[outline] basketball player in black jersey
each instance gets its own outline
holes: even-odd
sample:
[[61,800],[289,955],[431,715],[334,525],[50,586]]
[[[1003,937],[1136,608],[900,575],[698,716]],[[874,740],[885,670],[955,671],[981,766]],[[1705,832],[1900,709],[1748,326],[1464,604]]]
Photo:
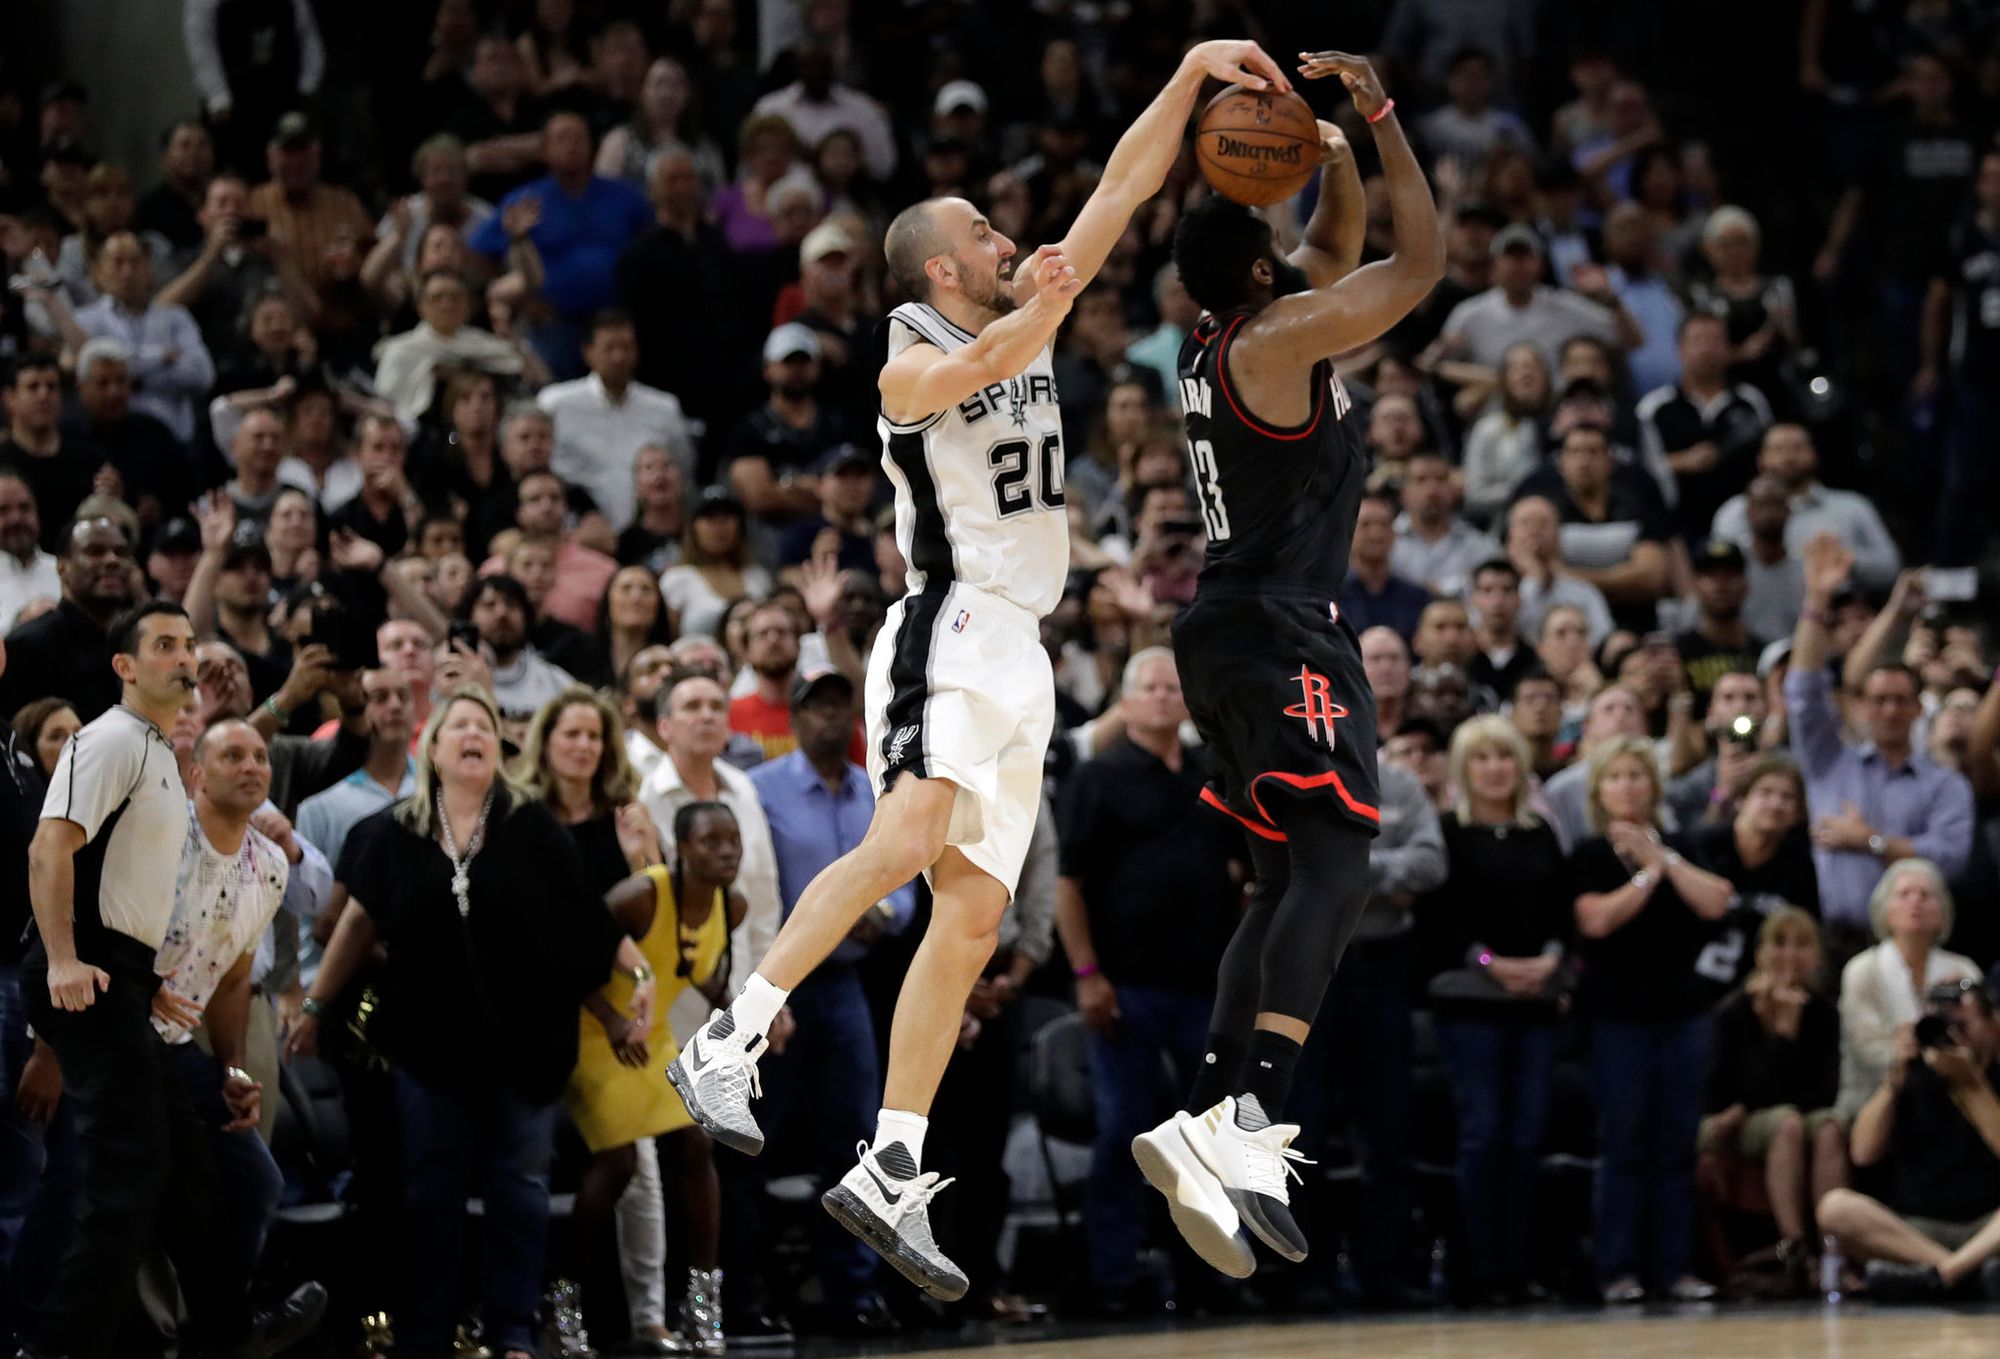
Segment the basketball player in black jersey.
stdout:
[[[1307,1246],[1288,1208],[1295,1126],[1281,1122],[1292,1073],[1323,995],[1366,902],[1370,841],[1378,826],[1374,706],[1353,632],[1334,603],[1344,576],[1367,468],[1361,422],[1329,360],[1378,337],[1428,295],[1443,273],[1443,246],[1431,190],[1367,61],[1335,51],[1301,55],[1304,78],[1340,77],[1375,135],[1393,212],[1394,254],[1357,269],[1359,236],[1341,226],[1358,216],[1358,183],[1336,186],[1328,174],[1302,246],[1282,256],[1264,219],[1215,197],[1185,215],[1174,246],[1182,282],[1207,313],[1183,348],[1178,367],[1187,434],[1209,544],[1195,597],[1175,624],[1174,643],[1185,699],[1206,743],[1215,777],[1203,798],[1244,826],[1257,872],[1251,906],[1220,963],[1217,999],[1203,1065],[1183,1113],[1134,1141],[1135,1157],[1194,1249],[1218,1269],[1241,1278],[1254,1269],[1249,1233],[1289,1260],[1304,1259]],[[1339,132],[1322,123],[1330,153]]]

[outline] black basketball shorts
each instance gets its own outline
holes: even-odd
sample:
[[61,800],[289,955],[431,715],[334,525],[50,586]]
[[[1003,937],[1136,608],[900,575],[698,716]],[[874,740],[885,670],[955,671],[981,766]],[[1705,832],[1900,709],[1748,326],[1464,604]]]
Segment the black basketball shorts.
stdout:
[[1207,747],[1212,779],[1202,798],[1265,840],[1286,839],[1275,813],[1285,797],[1328,797],[1353,821],[1374,834],[1380,827],[1375,703],[1361,664],[1357,641],[1332,600],[1283,583],[1230,584],[1220,588],[1205,581],[1193,602],[1177,617],[1173,644],[1184,698]]

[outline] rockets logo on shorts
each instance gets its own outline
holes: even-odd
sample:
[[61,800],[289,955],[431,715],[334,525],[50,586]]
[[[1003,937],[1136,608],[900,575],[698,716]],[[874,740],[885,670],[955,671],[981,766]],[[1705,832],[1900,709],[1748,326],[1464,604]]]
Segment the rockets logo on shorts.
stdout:
[[1323,736],[1327,749],[1332,750],[1336,744],[1334,721],[1349,715],[1347,708],[1331,702],[1329,678],[1302,665],[1299,673],[1292,678],[1303,687],[1301,701],[1283,708],[1283,715],[1304,719],[1309,739],[1317,741]]

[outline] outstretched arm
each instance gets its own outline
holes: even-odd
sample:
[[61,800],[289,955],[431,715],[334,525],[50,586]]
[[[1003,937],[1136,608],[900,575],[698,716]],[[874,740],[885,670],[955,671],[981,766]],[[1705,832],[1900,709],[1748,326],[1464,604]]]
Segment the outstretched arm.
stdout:
[[1026,304],[986,326],[972,343],[948,353],[928,344],[913,344],[886,363],[878,380],[883,410],[895,424],[912,424],[953,406],[992,383],[1003,382],[1021,374],[1051,342],[1083,284],[1060,252],[1037,252],[1033,274],[1042,284]]
[[1337,52],[1305,54],[1302,72],[1310,79],[1338,74],[1373,129],[1385,173],[1393,218],[1395,251],[1387,258],[1361,267],[1332,285],[1278,299],[1245,327],[1240,343],[1248,341],[1255,350],[1290,359],[1288,366],[1304,370],[1323,357],[1341,353],[1376,339],[1426,297],[1444,273],[1444,248],[1435,206],[1427,182],[1374,71],[1364,59]]
[[[1058,247],[1085,285],[1095,276],[1138,207],[1158,193],[1181,148],[1186,125],[1205,78],[1209,76],[1256,91],[1289,92],[1292,84],[1281,69],[1254,41],[1210,41],[1188,50],[1177,72],[1119,140],[1096,187]],[[1024,303],[1037,285],[1032,277],[1016,282],[1016,302]]]

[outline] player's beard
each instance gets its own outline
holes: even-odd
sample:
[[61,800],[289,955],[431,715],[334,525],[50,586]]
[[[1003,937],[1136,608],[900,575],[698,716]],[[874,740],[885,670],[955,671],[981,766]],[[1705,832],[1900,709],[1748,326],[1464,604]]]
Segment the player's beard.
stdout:
[[1273,275],[1272,289],[1274,298],[1286,296],[1310,290],[1312,284],[1306,272],[1286,259],[1273,257],[1270,261]]
[[1016,305],[1010,280],[1001,278],[997,269],[994,274],[978,291],[968,286],[962,290],[967,301],[997,316],[1003,316],[1013,311]]

